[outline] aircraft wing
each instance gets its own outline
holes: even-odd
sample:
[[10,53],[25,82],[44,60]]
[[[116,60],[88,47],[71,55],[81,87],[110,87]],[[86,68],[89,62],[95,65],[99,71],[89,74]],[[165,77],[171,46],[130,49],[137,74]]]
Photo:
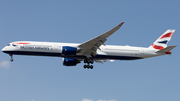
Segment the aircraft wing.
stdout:
[[77,54],[80,55],[85,55],[87,57],[95,56],[96,54],[97,48],[98,50],[100,46],[103,45],[104,45],[104,43],[107,39],[105,38],[107,38],[119,29],[124,23],[125,22],[121,22],[121,23],[109,31],[94,38],[81,44],[78,46],[80,50],[81,51]]

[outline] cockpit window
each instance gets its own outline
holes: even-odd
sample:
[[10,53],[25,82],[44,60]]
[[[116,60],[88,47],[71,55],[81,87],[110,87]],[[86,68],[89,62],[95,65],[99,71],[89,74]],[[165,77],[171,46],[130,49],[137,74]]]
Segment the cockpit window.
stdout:
[[6,45],[9,46],[10,46],[10,44]]

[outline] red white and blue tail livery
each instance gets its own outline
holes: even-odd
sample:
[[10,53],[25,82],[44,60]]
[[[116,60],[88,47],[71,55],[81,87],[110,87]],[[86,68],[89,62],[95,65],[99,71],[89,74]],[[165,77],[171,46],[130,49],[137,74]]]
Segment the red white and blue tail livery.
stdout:
[[153,48],[159,50],[166,48],[173,35],[175,31],[176,30],[168,30],[158,38],[149,48]]
[[157,39],[152,45],[147,48],[143,47],[122,46],[112,45],[107,45],[103,44],[107,41],[107,38],[119,29],[124,23],[125,22],[121,22],[121,23],[109,31],[81,44],[75,43],[66,43],[46,42],[26,41],[18,41],[9,43],[7,46],[2,49],[3,52],[9,54],[11,57],[11,61],[13,61],[13,55],[26,55],[43,56],[47,56],[62,57],[63,59],[63,65],[66,66],[75,66],[83,61],[85,63],[84,68],[93,68],[93,65],[89,65],[94,63],[95,62],[99,63],[108,62],[112,62],[115,60],[132,60],[143,59],[158,56],[171,54],[170,50],[171,50],[176,47],[176,45],[167,47],[167,46],[173,35],[175,31],[176,30],[168,30]]

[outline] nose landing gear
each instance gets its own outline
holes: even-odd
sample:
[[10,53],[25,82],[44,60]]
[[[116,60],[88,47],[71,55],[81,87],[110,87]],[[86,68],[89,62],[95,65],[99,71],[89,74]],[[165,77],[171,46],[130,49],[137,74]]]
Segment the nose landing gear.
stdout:
[[10,61],[13,62],[13,54],[9,54],[11,57]]

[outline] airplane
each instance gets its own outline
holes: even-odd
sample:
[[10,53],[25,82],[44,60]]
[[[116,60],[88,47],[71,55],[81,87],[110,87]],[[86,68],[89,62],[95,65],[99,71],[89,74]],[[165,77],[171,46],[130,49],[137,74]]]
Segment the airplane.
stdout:
[[2,52],[9,54],[11,57],[10,61],[13,61],[13,55],[24,55],[43,56],[62,57],[63,59],[63,65],[66,66],[75,66],[80,63],[84,61],[84,68],[91,69],[93,69],[93,65],[90,65],[95,62],[99,63],[106,62],[111,62],[115,60],[133,60],[142,59],[159,56],[166,55],[170,55],[171,53],[170,49],[171,50],[177,46],[178,45],[175,45],[167,47],[168,44],[175,31],[174,29],[170,29],[168,30],[159,37],[153,44],[146,48],[144,47],[121,46],[113,45],[107,45],[103,44],[107,41],[107,38],[119,29],[124,23],[125,22],[122,22],[115,27],[107,32],[96,37],[90,40],[80,44],[74,43],[67,43],[47,42],[26,41],[18,41],[9,43],[9,44],[2,49]]

